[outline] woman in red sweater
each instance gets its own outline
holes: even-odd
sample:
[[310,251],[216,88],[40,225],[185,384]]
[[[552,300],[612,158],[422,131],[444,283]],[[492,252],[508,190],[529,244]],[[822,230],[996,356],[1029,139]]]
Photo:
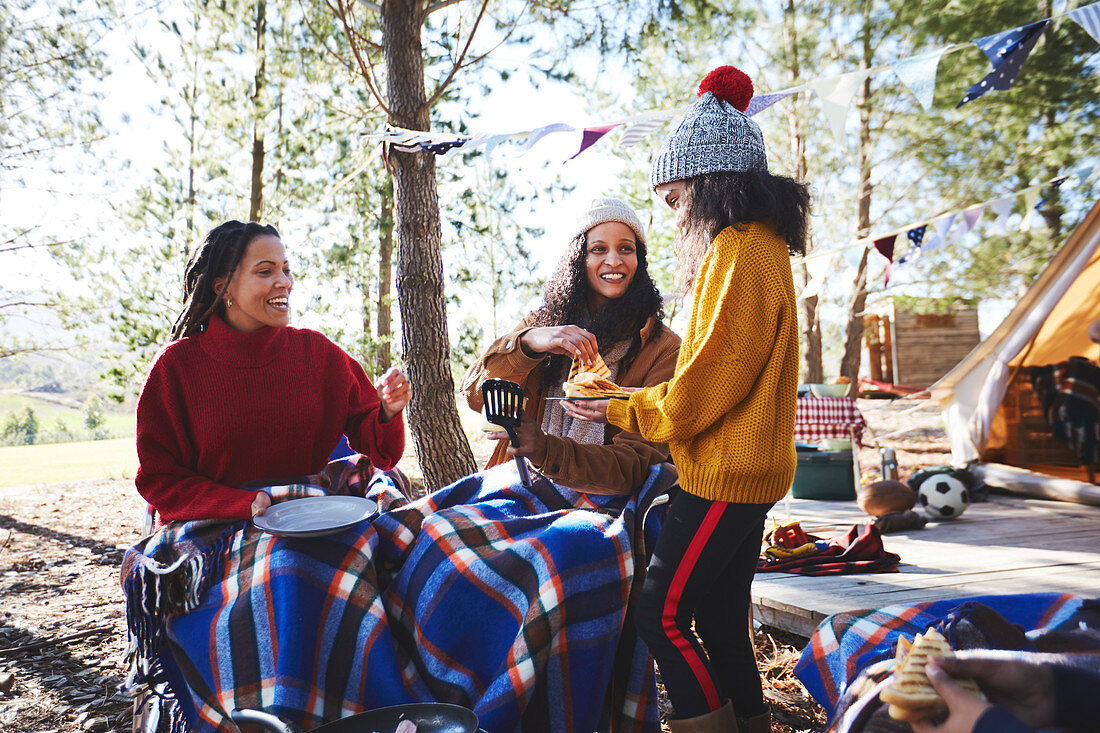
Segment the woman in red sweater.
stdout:
[[185,273],[185,306],[174,327],[172,340],[154,360],[137,406],[137,448],[140,465],[134,482],[140,494],[155,508],[162,522],[213,518],[246,519],[263,512],[271,503],[266,492],[241,488],[281,484],[320,471],[345,433],[352,448],[370,457],[372,464],[384,471],[395,466],[404,449],[403,409],[411,397],[408,380],[400,370],[390,369],[374,385],[352,357],[319,332],[289,327],[289,298],[294,280],[278,232],[271,226],[229,220],[213,229],[192,256]]

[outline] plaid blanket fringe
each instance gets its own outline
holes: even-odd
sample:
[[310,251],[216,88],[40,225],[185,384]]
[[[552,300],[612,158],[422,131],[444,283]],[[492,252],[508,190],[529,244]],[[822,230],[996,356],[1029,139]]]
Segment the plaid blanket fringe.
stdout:
[[[475,709],[486,730],[659,730],[655,676],[649,651],[626,624],[629,604],[643,577],[641,509],[673,483],[676,474],[656,467],[638,496],[590,497],[540,479],[529,493],[517,486],[514,466],[507,464],[410,503],[388,477],[376,473],[365,492],[383,511],[369,526],[309,540],[275,538],[239,524],[190,523],[167,527],[127,555],[141,556],[125,580],[132,640],[131,682],[150,685],[166,678],[160,663],[167,657],[185,683],[179,705],[165,699],[162,717],[172,719],[171,732],[233,730],[225,712],[232,708],[262,708],[306,729],[374,707],[423,700],[455,702]],[[187,548],[178,558],[158,550]],[[184,727],[175,724],[180,706],[185,712]],[[345,493],[336,481],[329,493]]]

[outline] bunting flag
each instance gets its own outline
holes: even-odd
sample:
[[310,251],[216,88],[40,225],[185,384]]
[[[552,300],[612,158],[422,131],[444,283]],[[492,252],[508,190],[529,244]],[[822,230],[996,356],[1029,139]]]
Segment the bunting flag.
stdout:
[[987,76],[969,89],[957,106],[957,108],[983,95],[991,89],[1003,91],[1009,89],[1012,85],[1042,33],[1051,20],[1047,19],[1006,31],[977,39],[973,42],[985,53],[992,63],[994,69]]
[[927,111],[931,109],[933,101],[937,68],[942,56],[949,47],[944,47],[931,52],[895,62],[891,64],[891,68],[895,74],[917,99],[923,108]]
[[1043,207],[1052,196],[1059,190],[1061,186],[1068,178],[1064,176],[1050,183],[1050,188],[1046,195],[1042,196],[1042,197],[1035,206],[1037,210]]
[[887,261],[885,272],[885,277],[884,286],[889,284],[893,261],[894,249],[897,236],[895,233],[881,238],[874,241],[873,246]]
[[778,92],[755,95],[751,100],[745,112],[746,116],[751,117],[775,104],[779,101],[794,93],[791,89]]
[[928,225],[920,225],[909,230],[906,235],[911,244],[910,248],[906,252],[898,261],[899,265],[906,264],[918,258],[921,252],[921,244],[928,227]]
[[556,123],[537,128],[532,131],[529,136],[527,141],[521,146],[518,152],[521,153],[528,151],[548,134],[559,132],[566,132],[575,130],[574,126],[564,123]]
[[[865,246],[863,247],[848,247],[840,250],[842,253],[847,265],[850,267],[858,267],[863,257]],[[822,256],[827,256],[827,253],[823,253]]]
[[[960,107],[992,90],[1007,90],[1012,86],[1043,31],[1057,16],[973,40],[967,44],[954,44],[871,68],[814,80],[801,85],[778,91],[758,94],[750,102],[745,114],[752,117],[789,96],[811,88],[818,94],[829,128],[840,143],[846,142],[845,125],[852,99],[859,86],[869,75],[891,70],[927,111],[933,103],[939,62],[945,54],[975,45],[990,59],[994,69],[979,82],[971,86],[956,107]],[[487,133],[466,137],[444,132],[427,132],[393,128],[365,134],[402,152],[431,152],[449,160],[458,151],[481,147],[488,153],[504,141],[525,136],[526,140],[516,153],[525,153],[547,134],[577,130],[571,123],[559,122],[528,131],[497,134]],[[683,112],[678,108],[648,112],[612,123],[583,128],[581,147],[569,160],[575,158],[602,138],[614,127],[625,126],[619,143],[624,148],[637,144],[671,118]],[[1100,43],[1100,1],[1065,13]],[[1083,181],[1091,174],[1091,170],[1079,173]]]
[[1037,187],[1032,187],[1027,189],[1023,192],[1024,202],[1024,215],[1020,225],[1020,230],[1024,232],[1030,231],[1033,225],[1035,211],[1037,206],[1039,195],[1039,191]]
[[1100,42],[1100,3],[1094,3],[1092,4],[1069,12],[1067,15],[1075,21],[1098,42]]
[[957,241],[970,232],[982,217],[985,207],[984,205],[976,205],[962,211],[962,220],[952,239]]
[[577,152],[567,160],[574,159],[588,148],[594,144],[605,135],[621,123],[614,123],[612,124],[584,128],[581,143]]
[[996,200],[989,204],[996,217],[993,223],[986,232],[991,235],[997,235],[1006,233],[1007,229],[1007,220],[1013,208],[1016,197],[1015,195]]
[[516,133],[502,133],[498,134],[494,134],[489,136],[482,145],[484,148],[484,152],[487,156],[492,153],[493,150],[503,142],[514,137]]
[[937,249],[945,243],[948,234],[957,217],[957,213],[952,215],[935,220],[932,225],[934,229],[933,235],[929,240],[922,243],[921,248],[922,253],[930,252]]
[[1093,166],[1084,166],[1077,170],[1078,186],[1083,186],[1091,176],[1093,171]]
[[654,131],[673,116],[669,114],[643,120],[632,124],[624,130],[620,139],[620,145],[623,147],[631,147],[639,142]]
[[[1057,187],[1069,180],[1071,175],[1082,176],[1081,181],[1086,180],[1093,170],[1092,166],[1086,166],[1073,170],[1068,174],[1015,192],[997,199],[970,206],[922,223],[916,222],[888,233],[856,240],[846,245],[832,249],[823,249],[794,260],[805,263],[821,257],[830,257],[840,252],[850,267],[858,266],[867,245],[872,244],[888,261],[888,271],[891,263],[901,264],[916,259],[922,251],[927,251],[941,245],[933,242],[934,236],[925,243],[924,238],[930,225],[935,227],[935,233],[941,235],[944,243],[957,240],[972,230],[982,218],[987,208],[992,208],[997,218],[987,231],[989,235],[1004,233],[1007,220],[1011,213],[1017,198],[1033,191],[1040,191],[1044,186]],[[898,249],[896,239],[902,233],[906,233],[911,245],[904,256],[897,260],[892,259]],[[952,231],[953,222],[958,222],[958,226]]]
[[851,100],[859,86],[869,74],[868,70],[860,70],[816,81],[813,87],[820,97],[822,108],[831,129],[837,141],[843,145],[845,141],[845,124]]
[[826,256],[810,261],[804,262],[809,278],[806,286],[803,290],[799,297],[805,299],[817,296],[820,292],[836,253],[834,252]]

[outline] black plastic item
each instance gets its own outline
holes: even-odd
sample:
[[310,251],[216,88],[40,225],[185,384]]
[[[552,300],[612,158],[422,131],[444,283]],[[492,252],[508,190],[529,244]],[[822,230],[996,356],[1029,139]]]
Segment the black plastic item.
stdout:
[[[518,447],[519,442],[516,430],[521,423],[524,394],[519,384],[506,380],[493,378],[483,381],[481,388],[486,419],[490,422],[504,428],[508,434],[512,447]],[[525,459],[517,455],[515,459],[523,486],[528,489],[532,486]]]
[[[477,716],[469,709],[456,705],[435,702],[407,704],[376,709],[350,716],[312,729],[313,733],[392,733],[402,720],[409,720],[416,724],[417,733],[475,733],[479,730]],[[269,733],[297,733],[297,729],[271,714],[253,710],[234,710],[230,713],[233,723],[258,727]]]

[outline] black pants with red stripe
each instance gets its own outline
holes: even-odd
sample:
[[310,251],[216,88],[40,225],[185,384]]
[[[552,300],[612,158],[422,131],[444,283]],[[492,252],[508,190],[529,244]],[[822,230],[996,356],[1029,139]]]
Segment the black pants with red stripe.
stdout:
[[750,589],[760,552],[764,518],[773,504],[737,504],[710,501],[680,490],[669,503],[636,610],[636,628],[654,656],[677,719],[696,717],[717,709],[730,699],[737,717],[749,718],[766,711],[758,668],[748,630],[750,607]]

